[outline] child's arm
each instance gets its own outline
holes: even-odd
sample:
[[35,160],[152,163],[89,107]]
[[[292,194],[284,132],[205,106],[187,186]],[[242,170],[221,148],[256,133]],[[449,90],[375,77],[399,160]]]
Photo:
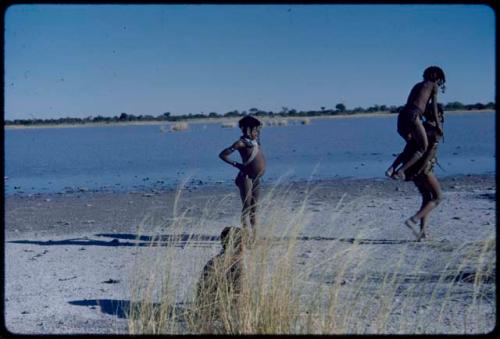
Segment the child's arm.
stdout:
[[229,164],[241,170],[244,168],[243,164],[237,162],[230,159],[229,156],[230,155],[236,150],[240,149],[244,147],[244,144],[239,140],[238,140],[231,146],[227,148],[220,152],[219,157],[220,159]]
[[443,135],[443,131],[441,122],[438,116],[437,97],[438,87],[435,83],[433,90],[432,97],[432,106],[433,120],[435,121],[437,130],[440,135]]

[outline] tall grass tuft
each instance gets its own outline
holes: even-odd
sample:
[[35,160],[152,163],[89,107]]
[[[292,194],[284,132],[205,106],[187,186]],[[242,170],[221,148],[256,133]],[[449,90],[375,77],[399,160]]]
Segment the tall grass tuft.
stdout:
[[[337,224],[339,216],[345,216],[358,209],[362,201],[348,199],[344,194],[329,212],[332,224],[310,237],[304,235],[316,228],[310,199],[315,189],[296,189],[291,185],[280,184],[269,188],[259,205],[261,218],[255,242],[244,240],[242,252],[233,252],[233,242],[223,255],[215,256],[221,247],[217,236],[221,229],[209,225],[216,222],[216,214],[231,197],[210,201],[200,215],[185,207],[180,188],[174,206],[174,217],[162,226],[146,220],[137,232],[153,234],[149,247],[141,248],[131,280],[131,305],[128,317],[130,334],[416,334],[487,333],[496,325],[490,311],[495,309],[495,259],[496,243],[493,235],[481,241],[452,246],[439,242],[425,244],[402,241],[379,245],[367,241],[373,237],[374,224],[358,225],[353,238],[347,237]],[[196,235],[211,228],[214,233],[212,240],[203,242]],[[211,274],[202,281],[203,266],[213,257]],[[241,270],[236,284],[232,269],[236,264]],[[326,239],[328,229],[332,230],[333,237]]]

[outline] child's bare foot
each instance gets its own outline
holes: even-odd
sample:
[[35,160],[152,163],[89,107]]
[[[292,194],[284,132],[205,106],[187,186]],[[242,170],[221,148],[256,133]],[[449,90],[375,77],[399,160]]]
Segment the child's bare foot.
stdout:
[[392,166],[390,167],[385,171],[385,175],[390,178],[393,179],[394,179],[393,176],[394,172],[394,168]]
[[417,241],[426,240],[430,240],[431,238],[428,232],[427,233],[423,231],[421,231],[418,238],[417,237]]
[[399,170],[400,171],[396,171],[392,176],[394,179],[403,181],[405,180],[405,176],[404,172]]
[[413,216],[405,221],[405,226],[406,226],[410,229],[417,239],[418,242],[420,235],[420,233],[416,231],[417,221],[416,222],[413,218]]
[[421,240],[425,240],[426,236],[426,234],[425,233],[421,231],[417,237],[417,242],[420,242]]

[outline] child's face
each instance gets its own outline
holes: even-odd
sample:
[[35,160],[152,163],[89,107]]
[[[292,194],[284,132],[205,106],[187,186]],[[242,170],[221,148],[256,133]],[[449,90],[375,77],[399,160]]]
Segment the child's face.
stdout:
[[257,138],[259,134],[259,128],[257,127],[255,127],[250,130],[250,135],[251,139],[257,139]]
[[253,140],[257,139],[257,138],[259,134],[259,128],[257,127],[253,127],[255,128],[248,128],[244,129],[244,134],[246,134],[249,138]]

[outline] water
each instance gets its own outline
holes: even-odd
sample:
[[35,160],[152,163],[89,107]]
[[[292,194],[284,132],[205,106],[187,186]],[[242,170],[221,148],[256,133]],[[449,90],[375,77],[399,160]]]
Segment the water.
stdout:
[[[5,194],[59,192],[77,188],[125,190],[155,187],[174,187],[184,180],[207,183],[232,183],[237,170],[219,160],[218,153],[238,139],[240,132],[237,128],[222,128],[219,123],[201,124],[190,124],[188,131],[163,133],[158,125],[5,130]],[[306,125],[270,126],[262,129],[261,142],[268,163],[264,181],[270,183],[284,176],[289,180],[326,179],[341,177],[368,178],[382,178],[385,170],[405,145],[396,131],[396,114],[385,117],[358,117],[350,119],[317,119]],[[495,112],[479,114],[448,115],[445,124],[445,142],[440,145],[438,159],[444,170],[436,166],[435,172],[439,176],[462,174],[481,174],[495,171]]]

